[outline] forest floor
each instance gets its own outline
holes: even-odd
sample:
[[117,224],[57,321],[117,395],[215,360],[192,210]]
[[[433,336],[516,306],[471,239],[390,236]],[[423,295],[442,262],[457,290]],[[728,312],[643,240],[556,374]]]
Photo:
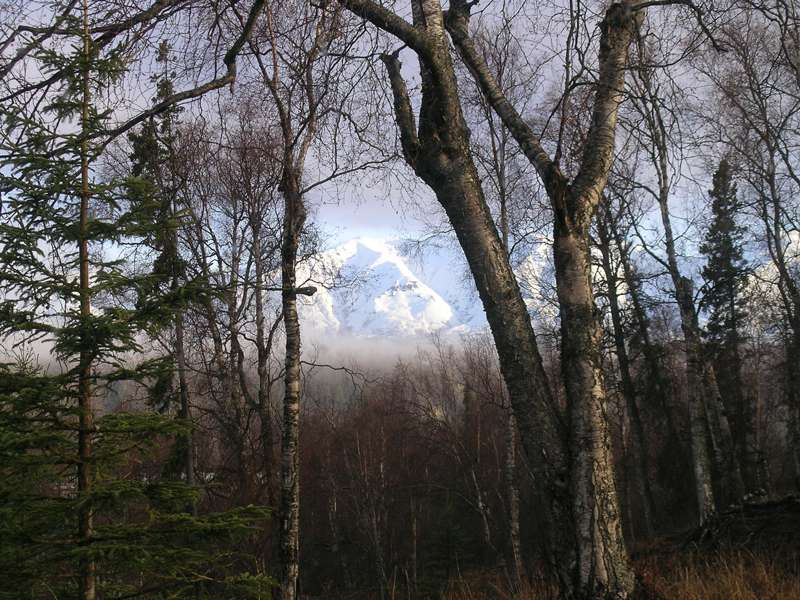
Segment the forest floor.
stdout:
[[[636,600],[800,600],[800,497],[790,496],[779,500],[754,502],[730,508],[720,513],[703,528],[675,533],[658,539],[634,550],[633,559],[638,584]],[[509,578],[502,570],[484,570],[465,573],[450,581],[443,593],[425,597],[446,600],[557,600],[555,587],[544,582],[527,583],[517,592],[510,591]],[[335,595],[338,600],[380,600],[380,594],[362,593]],[[388,600],[412,600],[417,597],[403,589],[390,589],[384,598]]]
[[636,564],[645,597],[694,600],[800,600],[800,497],[789,496],[779,500],[746,503],[721,512],[704,527],[674,537],[635,555]]
[[[681,532],[659,540],[634,552],[634,561],[639,587],[639,599],[652,600],[800,600],[800,497],[788,497],[781,500],[746,504],[723,511],[705,527],[689,532]],[[555,597],[551,587],[544,585],[531,585],[515,594],[509,592],[502,576],[484,573],[452,582],[444,595],[444,600],[548,600]]]

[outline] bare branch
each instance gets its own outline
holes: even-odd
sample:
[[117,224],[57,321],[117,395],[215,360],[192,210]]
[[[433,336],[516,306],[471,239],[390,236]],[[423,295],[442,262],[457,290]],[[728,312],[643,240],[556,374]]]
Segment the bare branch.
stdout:
[[427,55],[430,48],[429,39],[421,29],[417,28],[390,10],[381,6],[372,0],[340,0],[341,4],[353,13],[370,22],[377,27],[394,35],[416,51]]
[[484,58],[476,48],[469,34],[470,8],[475,2],[468,3],[463,0],[453,0],[445,20],[446,27],[462,59],[472,73],[487,99],[519,145],[542,179],[547,190],[551,194],[566,185],[566,179],[557,166],[543,148],[535,134],[514,107],[507,99],[490,70]]
[[249,12],[244,26],[240,34],[225,54],[223,62],[226,68],[225,74],[197,87],[174,94],[157,103],[150,109],[142,112],[135,117],[123,123],[117,127],[107,132],[109,137],[105,144],[149,118],[163,112],[176,104],[200,97],[209,92],[223,87],[235,81],[237,69],[236,62],[239,53],[250,38],[256,22],[265,5],[265,0],[255,0]]
[[600,42],[600,69],[591,123],[585,144],[580,169],[572,185],[574,197],[580,196],[587,202],[586,206],[580,208],[580,217],[585,220],[590,217],[601,198],[613,160],[617,118],[619,107],[623,98],[625,76],[629,53],[630,44],[644,16],[642,12],[633,14],[628,5],[615,3],[608,11],[601,25],[602,34]]
[[393,95],[395,116],[399,131],[404,156],[410,167],[415,168],[420,148],[420,144],[417,133],[415,119],[406,84],[401,72],[401,63],[397,56],[398,52],[390,54],[382,54],[381,59],[387,69]]
[[708,39],[716,51],[725,53],[728,49],[716,39],[706,24],[703,11],[696,3],[691,0],[647,0],[633,5],[632,9],[636,11],[643,10],[649,7],[680,5],[688,7],[694,14],[697,22],[703,33]]

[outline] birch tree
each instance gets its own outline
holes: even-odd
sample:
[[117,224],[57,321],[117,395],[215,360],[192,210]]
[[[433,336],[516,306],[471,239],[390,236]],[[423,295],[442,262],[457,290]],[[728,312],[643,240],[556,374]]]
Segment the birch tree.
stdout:
[[655,503],[650,482],[648,463],[648,446],[639,406],[639,401],[627,344],[620,298],[623,294],[624,279],[620,275],[619,271],[621,267],[619,257],[620,250],[616,245],[612,233],[618,230],[617,218],[607,198],[596,221],[597,244],[601,257],[601,264],[611,322],[614,345],[620,379],[621,391],[626,407],[626,417],[630,423],[633,469],[633,485],[637,491],[642,507],[643,537],[651,537],[654,531]]
[[[298,279],[297,266],[304,237],[307,233],[307,195],[314,189],[341,176],[366,168],[372,162],[356,152],[349,155],[340,140],[343,130],[348,129],[356,140],[371,120],[358,124],[353,95],[362,76],[345,58],[358,33],[347,28],[343,22],[341,7],[327,4],[317,6],[298,0],[287,3],[265,2],[263,22],[247,43],[252,57],[250,65],[267,97],[264,102],[274,108],[277,116],[278,163],[280,170],[278,189],[283,198],[283,218],[280,249],[281,263],[281,310],[285,340],[280,522],[281,596],[284,600],[293,600],[298,594],[300,542],[299,538],[300,484],[299,466],[301,379],[301,333],[297,307],[298,295],[311,296],[316,290]],[[319,152],[327,144],[329,152]],[[323,131],[332,138],[322,139]]]
[[[454,229],[468,261],[490,323],[524,445],[537,474],[561,515],[551,519],[558,531],[569,513],[575,540],[558,544],[574,548],[576,564],[571,586],[582,595],[627,597],[633,585],[620,527],[618,502],[612,469],[599,350],[600,327],[596,317],[589,273],[588,229],[611,167],[617,111],[620,103],[629,47],[644,13],[628,3],[612,5],[602,22],[599,61],[600,70],[592,122],[581,169],[573,182],[568,181],[525,122],[507,101],[469,35],[469,3],[453,2],[445,18],[437,0],[412,1],[413,24],[370,0],[345,0],[345,7],[399,38],[417,54],[422,75],[422,101],[417,125],[396,53],[383,56],[393,91],[396,117],[406,163],[434,190]],[[536,339],[506,253],[490,216],[468,147],[469,135],[464,123],[445,27],[496,113],[511,132],[542,179],[554,209],[555,255],[562,327],[562,361],[569,402],[569,420],[571,501],[566,501],[556,482],[567,474],[565,437],[541,364]],[[562,583],[568,584],[562,567]]]
[[618,499],[614,480],[600,349],[601,327],[596,314],[591,280],[589,250],[589,231],[612,165],[616,124],[630,47],[645,13],[628,3],[614,4],[608,9],[600,26],[601,35],[598,60],[599,70],[591,122],[576,176],[570,181],[558,166],[558,150],[555,160],[549,156],[532,130],[503,94],[469,36],[470,5],[465,2],[454,2],[448,14],[448,29],[459,52],[489,101],[539,174],[552,204],[555,270],[561,320],[562,368],[569,406],[572,508],[577,550],[576,588],[583,593],[626,597],[632,584],[621,528]]
[[[503,246],[506,250],[511,264],[515,264],[515,250],[521,251],[532,246],[539,231],[537,222],[542,220],[538,189],[532,185],[531,168],[509,132],[498,119],[478,86],[468,80],[463,102],[467,122],[471,132],[472,151],[488,203],[494,214]],[[505,94],[523,104],[539,74],[525,60],[511,30],[510,24],[507,20],[496,28],[481,27],[476,34],[476,41],[499,85]],[[505,430],[504,484],[507,503],[510,575],[515,586],[519,587],[525,572],[521,550],[520,527],[520,494],[517,470],[518,435],[513,409],[509,405]]]

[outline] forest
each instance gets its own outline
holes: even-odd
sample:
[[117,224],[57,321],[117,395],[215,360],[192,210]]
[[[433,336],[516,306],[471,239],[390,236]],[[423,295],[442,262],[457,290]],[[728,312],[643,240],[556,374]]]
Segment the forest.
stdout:
[[800,598],[800,2],[783,0],[0,0],[0,600],[79,599],[625,600],[648,599],[790,600]]

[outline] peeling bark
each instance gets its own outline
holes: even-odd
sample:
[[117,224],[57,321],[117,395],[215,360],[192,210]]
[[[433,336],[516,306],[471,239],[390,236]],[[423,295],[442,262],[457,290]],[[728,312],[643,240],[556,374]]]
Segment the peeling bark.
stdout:
[[[550,553],[551,565],[566,592],[588,597],[627,597],[634,585],[620,528],[619,509],[612,468],[599,349],[599,327],[589,278],[588,229],[607,179],[613,155],[614,137],[630,43],[637,30],[642,15],[627,2],[610,6],[602,27],[599,80],[591,125],[580,172],[571,186],[525,123],[508,102],[468,36],[469,3],[453,0],[445,24],[456,47],[489,101],[541,176],[554,207],[555,257],[564,349],[562,364],[569,402],[570,447],[576,448],[568,461],[563,425],[547,383],[530,320],[505,251],[488,210],[469,148],[469,136],[462,113],[439,0],[412,1],[413,25],[371,0],[342,0],[348,9],[400,38],[418,54],[422,77],[422,100],[417,128],[396,55],[384,56],[394,97],[395,113],[405,159],[419,177],[432,188],[445,211],[466,256],[490,325],[525,450],[533,467],[535,479],[548,499],[546,520],[551,527],[545,545]],[[568,462],[573,500],[569,508],[561,486]],[[575,569],[570,576],[567,565],[574,561]],[[572,543],[561,537],[574,535]]]
[[570,471],[577,552],[576,588],[581,596],[625,598],[630,593],[633,582],[622,534],[619,504],[614,478],[613,461],[600,349],[602,333],[593,300],[590,273],[589,245],[587,237],[561,230],[555,240],[555,265],[559,282],[557,289],[561,308],[562,346],[562,369],[570,405],[572,462]]
[[423,79],[419,126],[415,121],[399,62],[395,55],[383,55],[393,93],[396,119],[406,161],[420,178],[431,187],[453,226],[470,268],[492,331],[523,444],[544,500],[546,532],[543,544],[551,566],[567,586],[569,559],[563,555],[563,548],[569,548],[569,508],[565,497],[566,453],[564,423],[551,393],[527,310],[504,248],[491,217],[469,149],[469,133],[463,117],[447,39],[444,34],[441,11],[437,1],[415,2],[415,26],[374,3],[363,0],[344,0],[346,7],[413,45],[420,60]]
[[511,579],[516,589],[520,589],[525,572],[522,556],[520,525],[520,494],[517,479],[517,465],[516,456],[517,446],[516,423],[513,412],[509,409],[506,421],[506,458],[504,466],[504,475],[509,515],[509,546],[511,562]]

